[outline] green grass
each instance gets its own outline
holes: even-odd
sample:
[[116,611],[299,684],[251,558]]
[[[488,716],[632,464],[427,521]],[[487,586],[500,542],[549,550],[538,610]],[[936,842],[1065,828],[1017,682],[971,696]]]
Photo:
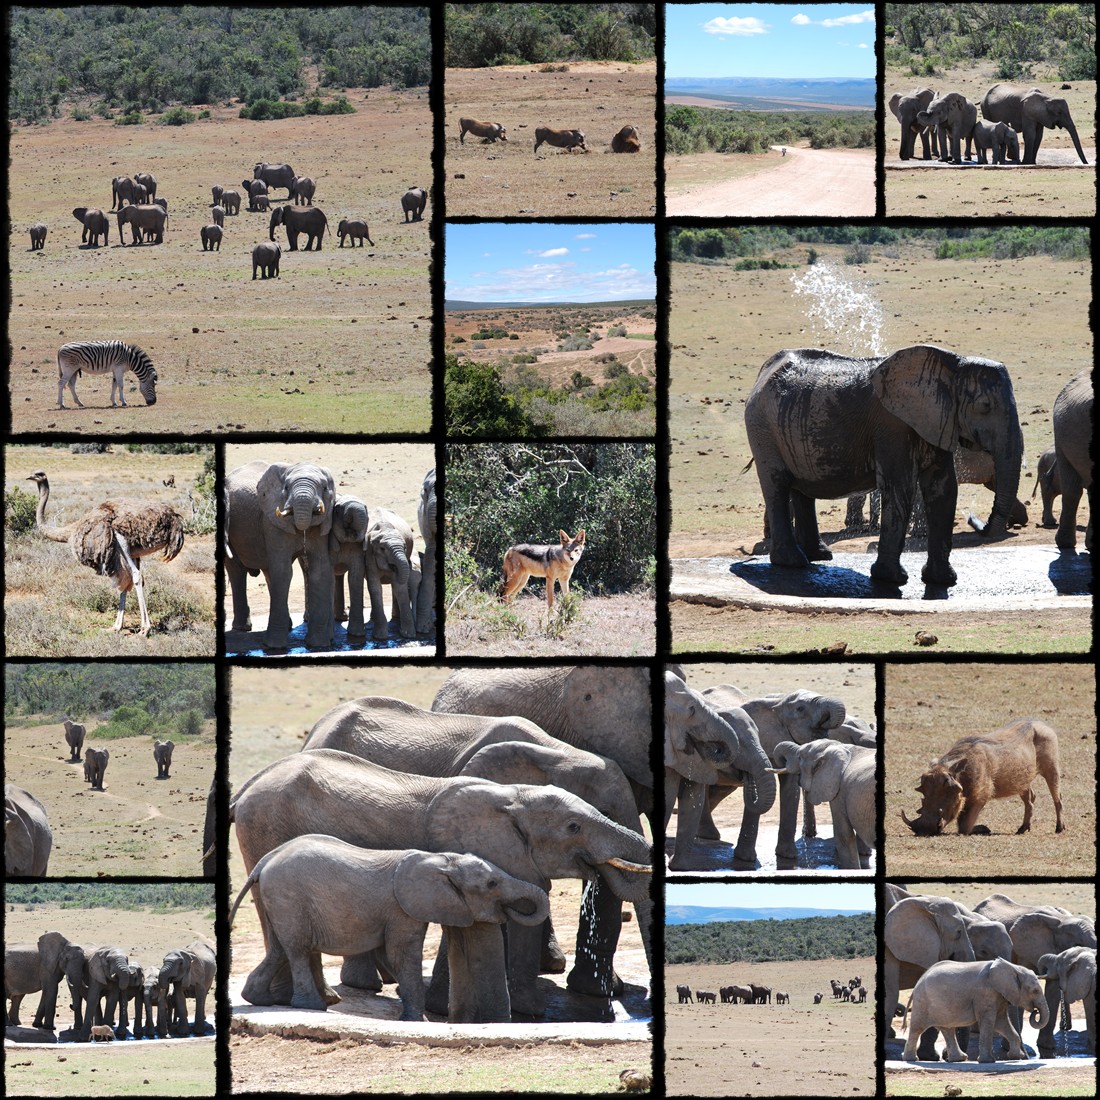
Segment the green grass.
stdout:
[[[971,1071],[955,1076],[952,1081],[964,1081],[964,1097],[1067,1096],[1096,1096],[1093,1066],[1081,1064],[1080,1068],[1088,1079],[1079,1085],[1066,1083],[1065,1074],[1059,1073],[1056,1081],[1043,1088],[1045,1070],[1036,1070],[982,1074]],[[945,1079],[940,1073],[910,1072],[903,1077],[888,1069],[886,1079],[886,1096],[928,1096],[943,1097]]]
[[[507,1092],[594,1094],[613,1092],[618,1072],[618,1063],[613,1061],[607,1067],[571,1062],[563,1058],[552,1069],[539,1064],[525,1065],[522,1058],[517,1058],[507,1068]],[[501,1065],[494,1063],[483,1066],[456,1067],[447,1077],[440,1075],[437,1068],[425,1067],[423,1071],[390,1073],[365,1077],[358,1087],[366,1092],[389,1093],[489,1093],[501,1091]]]

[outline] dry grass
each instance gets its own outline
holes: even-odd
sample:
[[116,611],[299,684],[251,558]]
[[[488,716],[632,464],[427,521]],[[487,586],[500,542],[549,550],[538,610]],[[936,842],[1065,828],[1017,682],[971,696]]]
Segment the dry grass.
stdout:
[[[431,118],[426,90],[381,90],[347,92],[358,113],[255,123],[237,118],[237,108],[211,107],[212,118],[183,127],[115,126],[110,121],[61,119],[45,127],[15,127],[11,136],[10,250],[12,301],[9,334],[13,349],[9,383],[15,432],[66,430],[93,434],[182,432],[188,435],[243,430],[344,433],[426,431],[430,423],[429,222],[404,224],[400,201],[407,186],[430,184]],[[287,162],[318,181],[315,204],[327,214],[330,235],[344,216],[366,217],[376,247],[340,250],[327,234],[321,252],[288,252],[284,232],[276,231],[284,250],[278,281],[251,281],[252,245],[268,237],[268,216],[246,211],[227,217],[221,252],[202,252],[198,229],[209,221],[210,187],[217,183],[236,190],[260,160]],[[111,410],[105,376],[84,377],[77,387],[87,411],[56,411],[56,351],[67,339],[118,338],[143,346],[159,369],[158,403],[146,408],[127,374],[135,407]],[[82,248],[75,206],[110,207],[110,178],[143,167],[153,171],[170,206],[164,245],[121,248],[113,215],[109,248]],[[51,228],[44,251],[30,253],[24,227],[39,219]]]
[[[1060,878],[1095,874],[1096,811],[1094,778],[1096,761],[1095,698],[1090,665],[1041,663],[1009,666],[990,664],[951,664],[887,665],[885,712],[885,853],[888,875],[921,877],[943,873],[946,867],[957,876],[1021,874]],[[1055,835],[1051,796],[1041,776],[1031,784],[1036,799],[1031,832],[1016,836],[1024,811],[1019,798],[998,799],[988,804],[978,821],[991,829],[993,836],[959,836],[953,823],[938,837],[915,837],[899,818],[902,809],[912,818],[921,800],[914,788],[928,763],[964,736],[992,731],[1015,719],[1032,716],[1045,721],[1058,731],[1062,777],[1060,785],[1067,831]]]

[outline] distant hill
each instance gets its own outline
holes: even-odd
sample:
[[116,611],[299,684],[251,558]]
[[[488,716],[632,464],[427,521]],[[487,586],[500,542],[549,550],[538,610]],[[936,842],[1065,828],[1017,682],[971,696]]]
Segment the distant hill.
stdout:
[[769,110],[792,109],[797,105],[805,109],[818,105],[822,107],[837,106],[874,110],[876,83],[874,79],[850,78],[770,78],[748,77],[670,77],[665,79],[665,95],[697,96],[728,103],[732,108]]
[[527,302],[510,302],[445,300],[444,307],[446,311],[509,310],[532,309],[553,309],[565,307],[575,308],[582,307],[601,307],[623,309],[633,308],[646,309],[654,309],[655,299],[639,299],[637,300],[605,301],[598,302],[584,301]]
[[842,916],[855,916],[864,911],[806,908],[767,908],[757,909],[721,907],[678,906],[666,905],[665,925],[699,924],[720,921],[782,920],[800,918]]

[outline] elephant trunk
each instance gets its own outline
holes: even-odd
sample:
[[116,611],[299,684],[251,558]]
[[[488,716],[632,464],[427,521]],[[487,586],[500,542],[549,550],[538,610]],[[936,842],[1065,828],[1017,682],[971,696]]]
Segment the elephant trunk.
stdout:
[[769,811],[774,803],[777,793],[777,777],[770,769],[770,761],[757,742],[752,760],[743,769],[745,775],[743,794],[745,812],[761,816]]
[[988,522],[978,531],[986,537],[999,537],[1005,534],[1016,504],[1023,451],[1023,437],[1013,405],[1012,412],[1011,436],[1007,446],[995,453],[994,466],[995,498]]
[[1088,163],[1081,146],[1076,128],[1072,120],[1067,118],[1065,128],[1069,134],[1072,140],[1077,153],[1082,163],[1086,164]]
[[528,926],[538,926],[550,916],[548,894],[537,886],[517,880],[509,894],[502,902],[502,907],[508,917],[520,924]]
[[311,485],[306,487],[292,488],[282,511],[284,515],[292,512],[295,528],[300,532],[306,532],[311,526],[315,508],[319,502]]
[[648,844],[642,836],[619,826],[614,826],[616,837],[614,854],[606,856],[595,864],[595,868],[617,898],[632,902],[642,902],[649,899],[652,880],[652,853]]
[[1044,998],[1031,1008],[1029,1018],[1030,1027],[1041,1030],[1046,1026],[1049,1020],[1049,1007]]
[[814,729],[823,733],[836,728],[843,724],[847,716],[846,707],[841,699],[830,697],[822,697],[819,701],[820,712],[821,716],[815,724]]

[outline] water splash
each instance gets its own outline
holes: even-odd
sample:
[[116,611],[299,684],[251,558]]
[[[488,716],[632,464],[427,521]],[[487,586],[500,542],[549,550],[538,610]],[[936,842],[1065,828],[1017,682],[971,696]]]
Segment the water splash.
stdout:
[[831,264],[819,262],[809,267],[804,274],[793,274],[790,278],[795,294],[807,298],[804,311],[814,328],[814,342],[833,351],[855,356],[881,356],[886,354],[882,333],[885,320],[882,305],[854,274],[841,271]]

